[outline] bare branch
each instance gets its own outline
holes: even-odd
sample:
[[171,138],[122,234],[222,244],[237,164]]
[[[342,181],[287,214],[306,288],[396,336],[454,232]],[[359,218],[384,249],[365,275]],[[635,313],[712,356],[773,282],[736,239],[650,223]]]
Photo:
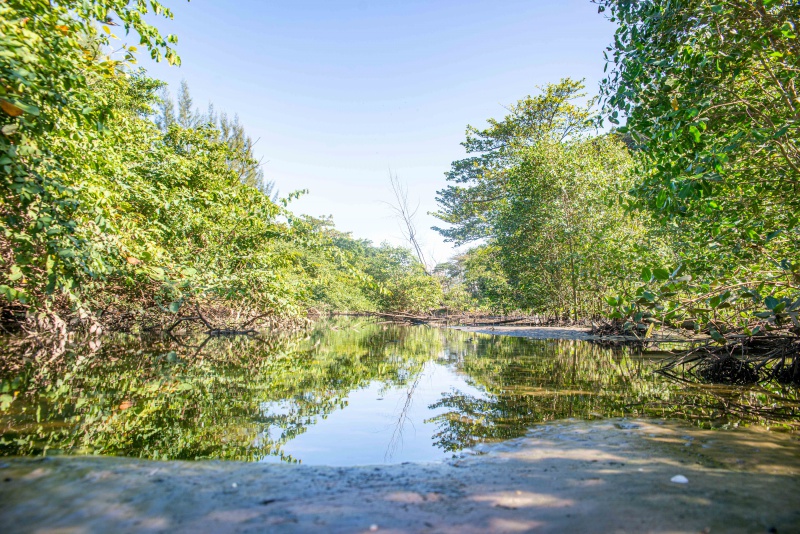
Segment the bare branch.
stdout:
[[426,274],[430,275],[427,261],[417,238],[417,232],[414,220],[419,208],[419,202],[412,210],[408,200],[408,189],[400,180],[396,174],[392,174],[390,170],[389,175],[390,184],[395,198],[395,203],[387,203],[391,208],[400,222],[401,231],[405,239],[410,243],[423,267]]

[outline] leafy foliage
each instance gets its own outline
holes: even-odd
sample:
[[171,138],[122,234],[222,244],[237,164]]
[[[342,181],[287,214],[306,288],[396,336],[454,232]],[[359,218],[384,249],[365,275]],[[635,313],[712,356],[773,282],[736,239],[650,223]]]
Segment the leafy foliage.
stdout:
[[313,277],[314,297],[316,303],[326,308],[344,311],[392,311],[416,313],[427,313],[441,304],[442,290],[439,280],[430,276],[425,272],[425,267],[409,249],[384,243],[379,246],[373,245],[370,241],[355,239],[349,234],[336,230],[329,219],[305,218],[306,222],[316,227],[320,240],[314,252],[305,257],[306,267]]
[[7,301],[40,307],[45,306],[45,295],[75,296],[75,289],[81,281],[106,276],[116,269],[107,253],[113,246],[113,221],[106,217],[107,195],[95,179],[101,162],[94,158],[96,144],[106,133],[106,124],[113,110],[109,93],[101,91],[116,76],[123,61],[131,59],[136,47],[124,47],[125,60],[116,60],[100,52],[111,37],[107,21],[111,10],[118,17],[126,31],[133,29],[154,58],[165,58],[172,63],[180,61],[169,44],[177,41],[174,36],[164,37],[142,17],[151,9],[157,14],[171,17],[171,13],[156,2],[77,1],[45,2],[37,0],[12,0],[0,4],[0,100],[1,115],[0,158],[3,194],[0,203],[0,262],[0,291]]
[[[92,2],[20,0],[0,3],[0,73],[2,198],[0,202],[0,296],[6,317],[64,326],[59,316],[67,315],[79,323],[182,312],[184,306],[203,302],[277,316],[296,316],[321,301],[318,288],[360,280],[348,304],[359,310],[392,306],[421,310],[435,300],[438,287],[417,278],[417,265],[398,252],[365,244],[356,254],[346,255],[326,232],[286,209],[290,196],[279,204],[273,184],[266,180],[253,152],[254,143],[238,120],[210,109],[206,115],[194,110],[187,84],[182,84],[176,112],[161,83],[134,69],[136,47],[124,45],[118,60],[105,52],[113,38],[114,15],[125,30],[135,32],[154,58],[180,63],[170,45],[178,40],[173,36],[162,37],[144,18],[150,12],[172,17],[158,2],[96,0]],[[392,275],[378,272],[376,254],[394,262]],[[334,267],[343,277],[329,277],[323,265]],[[344,301],[329,298],[330,304],[345,305]]]
[[[800,124],[798,120],[798,42],[796,31],[800,9],[796,2],[772,0],[750,2],[734,0],[715,1],[699,0],[630,2],[602,0],[596,3],[619,25],[607,59],[612,71],[602,85],[605,116],[631,135],[637,149],[637,182],[633,188],[634,206],[657,219],[664,238],[670,240],[680,256],[671,269],[656,265],[642,275],[646,284],[619,299],[627,303],[617,310],[635,321],[650,312],[670,325],[688,325],[707,332],[724,344],[727,329],[737,325],[747,335],[788,325],[798,328],[795,303],[800,301],[800,264],[799,251]],[[774,314],[775,302],[786,302],[787,317]],[[679,276],[669,276],[677,262],[681,265]]]
[[[468,129],[465,148],[481,154],[454,163],[448,179],[458,184],[439,192],[439,217],[454,226],[438,230],[447,238],[459,244],[488,237],[488,245],[473,255],[473,266],[479,254],[488,262],[496,261],[497,265],[483,271],[502,272],[504,280],[493,288],[485,287],[500,306],[581,317],[600,314],[604,305],[602,296],[636,276],[636,264],[630,261],[636,250],[644,250],[645,227],[627,216],[618,196],[627,189],[631,160],[626,146],[616,134],[591,137],[591,102],[584,106],[572,103],[584,96],[582,83],[563,79],[559,84],[547,86],[539,96],[525,98],[510,108],[511,113],[501,121],[491,120],[486,130]],[[489,278],[484,275],[482,284],[489,283]]]

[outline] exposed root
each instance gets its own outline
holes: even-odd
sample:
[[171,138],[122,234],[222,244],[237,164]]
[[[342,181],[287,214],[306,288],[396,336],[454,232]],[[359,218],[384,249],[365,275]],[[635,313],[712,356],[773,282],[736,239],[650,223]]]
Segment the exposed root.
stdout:
[[759,374],[752,362],[734,357],[728,354],[712,354],[708,358],[702,359],[695,369],[696,374],[704,380],[710,382],[737,385],[751,384],[759,381]]
[[792,334],[778,333],[772,335],[753,337],[738,336],[724,346],[710,343],[706,343],[675,355],[659,370],[663,373],[673,375],[678,368],[703,382],[709,382],[741,385],[774,380],[780,383],[800,385],[800,338]]

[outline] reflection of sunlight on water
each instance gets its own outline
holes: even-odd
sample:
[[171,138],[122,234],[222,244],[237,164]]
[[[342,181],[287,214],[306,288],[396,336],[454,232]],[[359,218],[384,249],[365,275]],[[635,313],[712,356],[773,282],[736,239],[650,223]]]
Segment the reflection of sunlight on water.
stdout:
[[[380,382],[372,382],[366,387],[353,392],[347,397],[348,405],[342,410],[336,411],[281,447],[285,453],[302,460],[303,464],[346,465],[362,465],[443,460],[452,454],[431,446],[438,426],[427,419],[447,413],[445,408],[431,408],[441,397],[442,393],[455,389],[468,392],[478,398],[486,398],[482,391],[470,385],[463,376],[456,374],[452,363],[443,364],[438,361],[427,361],[416,376],[409,376],[409,384],[389,386]],[[267,456],[261,462],[281,461],[273,456]],[[454,362],[449,356],[445,362]]]

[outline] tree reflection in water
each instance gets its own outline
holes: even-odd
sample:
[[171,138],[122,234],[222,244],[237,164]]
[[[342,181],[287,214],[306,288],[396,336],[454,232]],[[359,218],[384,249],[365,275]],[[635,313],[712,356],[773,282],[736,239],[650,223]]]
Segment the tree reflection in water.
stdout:
[[[384,325],[358,318],[321,323],[302,335],[208,340],[199,352],[195,349],[203,340],[144,339],[128,336],[106,339],[102,346],[74,343],[56,360],[26,342],[5,338],[0,366],[0,453],[5,454],[80,453],[124,455],[160,459],[190,459],[203,458],[257,460],[269,454],[287,461],[299,460],[283,452],[286,444],[336,411],[346,410],[351,393],[377,384],[382,388],[407,388],[409,404],[425,364],[445,366],[483,394],[442,390],[441,399],[431,405],[428,422],[436,425],[433,445],[447,451],[457,451],[484,441],[519,437],[533,424],[567,418],[583,419],[624,415],[686,418],[707,426],[742,423],[796,426],[798,419],[797,389],[776,386],[737,388],[690,384],[656,374],[657,360],[626,349],[611,349],[576,341],[538,341],[427,328]],[[407,405],[398,407],[396,432],[402,433]]]

